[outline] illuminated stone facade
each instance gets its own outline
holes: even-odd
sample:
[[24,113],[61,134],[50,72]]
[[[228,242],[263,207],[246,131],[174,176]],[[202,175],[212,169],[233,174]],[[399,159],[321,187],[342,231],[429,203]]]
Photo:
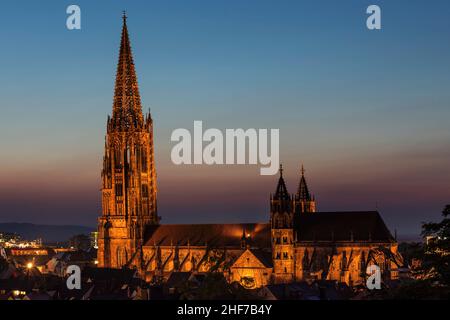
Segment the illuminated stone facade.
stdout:
[[157,224],[159,220],[156,207],[156,173],[154,163],[153,136],[153,123],[150,114],[143,115],[136,75],[127,28],[125,15],[124,18],[119,58],[117,70],[112,117],[108,117],[102,175],[102,215],[99,219],[98,230],[98,265],[119,268],[127,263],[144,242],[144,231],[148,225]]
[[108,118],[102,176],[102,213],[98,225],[98,267],[123,268],[136,268],[143,279],[153,282],[165,281],[172,272],[222,272],[229,282],[237,281],[247,288],[257,288],[268,284],[320,279],[334,280],[354,285],[364,280],[366,267],[374,263],[381,267],[383,276],[388,279],[396,279],[401,257],[397,251],[397,245],[378,212],[316,212],[315,198],[310,194],[302,167],[298,189],[295,195],[289,194],[280,167],[280,175],[275,193],[270,197],[270,215],[268,223],[170,225],[160,225],[156,205],[157,192],[153,145],[153,123],[150,115],[143,117],[135,70],[127,31],[126,18],[124,18],[116,82],[112,117]]

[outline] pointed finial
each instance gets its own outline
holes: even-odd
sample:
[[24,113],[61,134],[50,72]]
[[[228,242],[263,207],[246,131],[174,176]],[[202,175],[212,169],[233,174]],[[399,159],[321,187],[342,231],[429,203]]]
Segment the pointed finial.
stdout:
[[301,171],[302,177],[304,175],[305,171],[303,164],[301,166]]
[[283,168],[281,163],[280,165],[279,171],[280,173],[280,177],[282,177],[283,173]]
[[124,9],[123,11],[122,14],[123,12],[122,17],[125,24],[127,19],[126,12]]

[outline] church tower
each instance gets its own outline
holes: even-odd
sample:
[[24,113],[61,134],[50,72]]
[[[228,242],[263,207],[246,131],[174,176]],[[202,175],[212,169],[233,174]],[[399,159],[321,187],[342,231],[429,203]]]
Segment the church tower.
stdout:
[[282,166],[280,164],[280,175],[275,194],[271,196],[270,202],[271,213],[271,217],[270,221],[271,225],[271,235],[273,262],[273,268],[274,281],[277,283],[286,283],[293,280],[294,272],[294,204],[293,197],[288,193],[284,179]]
[[124,13],[119,58],[117,68],[112,114],[107,120],[107,131],[105,139],[102,176],[102,215],[99,219],[98,228],[98,267],[120,268],[127,265],[134,255],[139,253],[144,240],[144,234],[146,226],[160,223],[157,215],[156,198],[157,193],[153,143],[153,122],[150,114],[143,115],[137,80],[127,27],[127,19]]
[[296,214],[309,213],[316,212],[316,204],[314,196],[311,196],[308,187],[305,177],[305,170],[302,164],[301,171],[301,176],[297,192],[295,196],[295,210]]

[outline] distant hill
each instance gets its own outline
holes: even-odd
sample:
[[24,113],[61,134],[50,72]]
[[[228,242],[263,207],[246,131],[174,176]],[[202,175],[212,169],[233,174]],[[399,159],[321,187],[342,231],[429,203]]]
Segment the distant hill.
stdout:
[[32,240],[39,238],[43,240],[44,243],[55,242],[63,242],[68,240],[74,235],[81,234],[85,234],[89,235],[95,229],[90,227],[71,225],[41,225],[29,223],[0,223],[0,232],[7,232],[19,234],[23,239]]

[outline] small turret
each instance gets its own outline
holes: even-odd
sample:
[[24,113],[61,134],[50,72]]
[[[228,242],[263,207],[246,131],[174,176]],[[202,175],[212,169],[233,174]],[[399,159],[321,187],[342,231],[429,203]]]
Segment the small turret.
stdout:
[[276,194],[270,195],[271,208],[271,212],[280,212],[280,213],[292,211],[293,206],[292,199],[288,192],[283,176],[283,169],[281,164],[279,169],[280,175],[275,193]]
[[297,192],[295,196],[295,210],[296,214],[310,213],[316,211],[316,207],[315,196],[310,194],[310,193],[305,177],[305,170],[303,164],[301,167],[301,176]]

